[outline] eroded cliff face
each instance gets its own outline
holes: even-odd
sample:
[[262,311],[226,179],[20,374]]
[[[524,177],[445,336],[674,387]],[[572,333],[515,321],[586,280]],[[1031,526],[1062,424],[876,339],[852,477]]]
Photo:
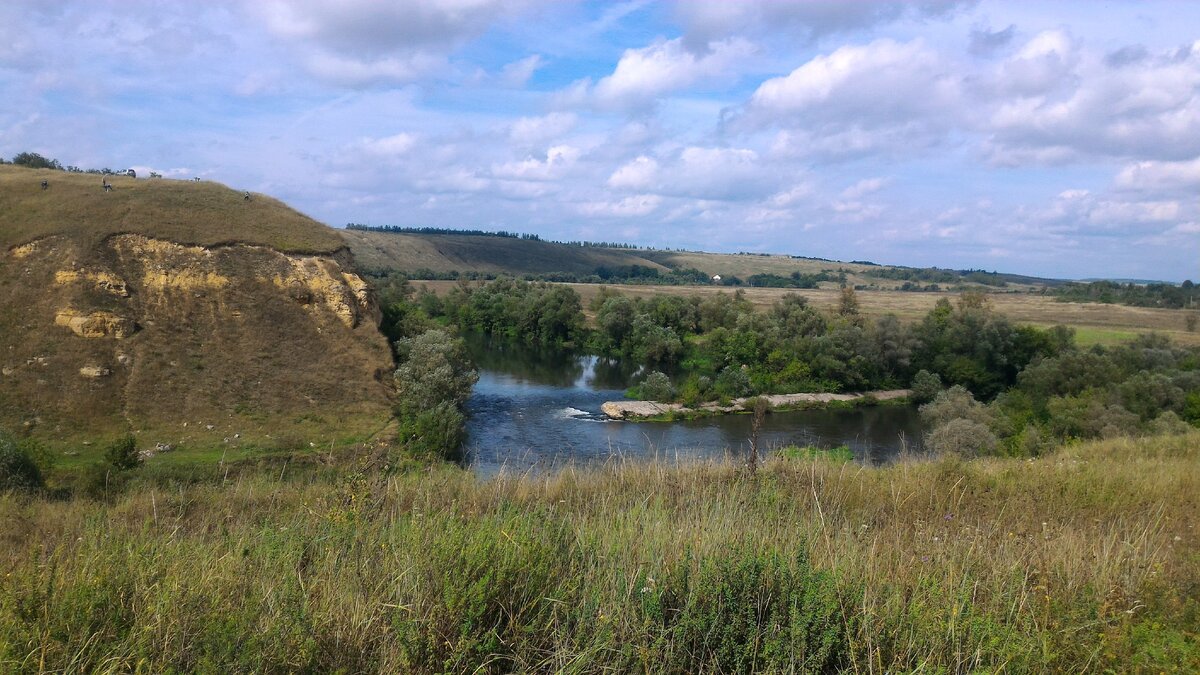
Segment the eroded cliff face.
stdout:
[[377,325],[381,315],[368,285],[348,268],[345,253],[323,256],[291,255],[256,245],[189,246],[132,234],[111,235],[99,247],[84,251],[68,237],[51,237],[14,247],[0,255],[0,423],[65,438],[122,427],[164,436],[164,443],[204,433],[217,435],[271,429],[284,432],[291,422],[337,425],[350,418],[377,418],[382,425],[388,417],[390,350]]

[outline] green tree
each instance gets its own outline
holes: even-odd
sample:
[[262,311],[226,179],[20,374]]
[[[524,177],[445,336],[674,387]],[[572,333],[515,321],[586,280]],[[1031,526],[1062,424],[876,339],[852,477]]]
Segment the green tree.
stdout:
[[460,459],[461,446],[465,438],[465,418],[463,407],[478,376],[470,361],[463,343],[442,330],[435,329],[395,343],[400,364],[395,373],[397,396],[396,410],[399,420],[401,441],[408,450],[418,456],[436,456],[453,460]]
[[126,471],[134,469],[141,465],[142,459],[136,448],[136,439],[131,435],[127,434],[111,443],[106,450],[105,459],[108,465],[116,471]]
[[465,403],[478,376],[472,365],[462,342],[440,329],[433,329],[413,338],[406,338],[396,342],[396,352],[401,363],[394,374],[399,402],[398,407],[402,413],[412,413],[431,409],[446,401],[460,407]]
[[19,442],[6,432],[0,431],[0,492],[16,489],[36,489],[44,486],[43,476],[28,447]]
[[29,152],[22,152],[13,157],[12,164],[37,169],[47,169],[62,170],[61,164],[55,159],[48,159],[37,153]]
[[670,401],[675,397],[676,393],[675,389],[667,375],[657,370],[649,373],[641,385],[640,389],[641,397],[645,400],[660,401]]

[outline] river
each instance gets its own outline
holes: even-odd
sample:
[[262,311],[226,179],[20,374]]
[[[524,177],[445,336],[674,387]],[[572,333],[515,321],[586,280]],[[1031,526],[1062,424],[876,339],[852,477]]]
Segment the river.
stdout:
[[[674,422],[631,422],[608,420],[599,410],[604,401],[624,399],[624,391],[637,376],[636,370],[606,359],[536,350],[499,342],[475,339],[467,341],[480,376],[467,405],[469,411],[467,457],[474,470],[484,475],[508,472],[544,471],[567,465],[656,457],[667,460],[732,456],[744,457],[749,451],[752,419],[750,415],[729,415]],[[827,447],[848,446],[859,461],[875,464],[886,462],[904,450],[917,451],[921,437],[921,423],[912,406],[877,406],[850,409],[812,410],[772,413],[765,418],[759,443],[766,453],[787,445]]]

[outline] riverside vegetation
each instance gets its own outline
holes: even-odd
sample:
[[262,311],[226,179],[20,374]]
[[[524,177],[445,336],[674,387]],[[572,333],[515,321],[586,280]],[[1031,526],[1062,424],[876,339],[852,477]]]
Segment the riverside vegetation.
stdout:
[[632,397],[689,404],[763,394],[858,391],[910,387],[931,432],[926,440],[932,451],[982,455],[1036,456],[1061,441],[1184,430],[1200,422],[1200,348],[1174,345],[1161,336],[1147,335],[1117,346],[1078,347],[1070,328],[1018,326],[993,310],[985,294],[963,293],[956,306],[943,299],[917,323],[906,323],[888,315],[874,320],[859,313],[854,290],[846,288],[834,312],[818,311],[798,295],[786,295],[765,311],[756,311],[739,292],[696,297],[662,296],[632,298],[605,289],[590,301],[594,327],[588,329],[580,297],[567,286],[505,279],[478,286],[461,285],[443,297],[416,291],[403,279],[383,289],[384,330],[397,339],[436,327],[489,334],[550,348],[580,349],[645,365],[644,378],[629,391]]

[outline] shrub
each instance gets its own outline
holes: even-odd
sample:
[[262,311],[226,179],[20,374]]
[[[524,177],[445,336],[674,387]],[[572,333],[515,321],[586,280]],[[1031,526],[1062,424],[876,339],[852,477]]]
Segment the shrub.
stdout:
[[136,439],[131,435],[125,435],[108,446],[105,455],[106,463],[117,471],[126,471],[134,469],[141,465],[142,460],[138,453],[136,446]]
[[44,480],[41,471],[28,448],[6,433],[0,431],[0,491],[19,489],[37,489],[44,486]]
[[667,375],[659,371],[652,371],[646,378],[641,385],[641,396],[644,400],[663,401],[668,401],[673,399],[676,395],[676,391]]
[[400,435],[406,448],[418,457],[436,457],[457,462],[461,457],[460,449],[466,437],[465,424],[465,417],[453,402],[444,401],[433,407],[402,418],[400,424]]
[[942,382],[939,376],[923,369],[914,376],[911,386],[912,392],[912,400],[916,403],[927,403],[933,400],[942,390]]
[[1183,420],[1174,411],[1166,411],[1150,422],[1148,428],[1151,434],[1156,435],[1178,435],[1185,434],[1192,430],[1192,426]]
[[992,423],[992,414],[987,408],[975,400],[972,393],[959,384],[937,394],[933,401],[920,407],[920,415],[925,424],[932,428],[936,428],[956,419],[966,419],[985,427]]
[[740,397],[748,395],[751,391],[751,384],[749,376],[744,369],[738,366],[730,365],[723,369],[716,379],[715,386],[716,391],[719,395],[729,397]]
[[948,421],[936,427],[926,436],[926,443],[929,450],[937,454],[954,454],[970,457],[975,457],[994,453],[997,445],[997,439],[985,425],[971,419],[957,418]]

